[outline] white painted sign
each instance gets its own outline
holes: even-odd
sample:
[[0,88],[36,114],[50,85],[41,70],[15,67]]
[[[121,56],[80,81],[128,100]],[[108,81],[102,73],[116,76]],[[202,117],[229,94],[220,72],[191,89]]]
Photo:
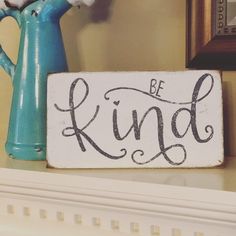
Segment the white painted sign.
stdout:
[[210,167],[222,164],[224,155],[223,150],[222,91],[220,74],[215,71],[187,71],[185,72],[105,72],[83,73],[66,73],[50,75],[48,81],[48,110],[47,159],[49,166],[56,168],[135,168],[158,167]]

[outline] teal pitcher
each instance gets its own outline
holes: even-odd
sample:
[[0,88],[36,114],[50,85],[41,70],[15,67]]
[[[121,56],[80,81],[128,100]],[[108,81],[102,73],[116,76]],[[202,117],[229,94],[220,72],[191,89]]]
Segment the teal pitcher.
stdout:
[[0,19],[9,16],[14,17],[20,27],[21,33],[17,64],[15,66],[0,46],[0,64],[11,77],[13,85],[13,93],[7,140],[5,147],[9,156],[16,159],[27,160],[45,160],[46,156],[46,106],[47,76],[49,73],[64,72],[68,70],[65,53],[59,21],[61,17],[72,5],[74,0],[25,0],[22,6],[18,6],[16,1],[16,5],[12,4],[15,0],[3,1],[0,4],[6,6],[0,10]]

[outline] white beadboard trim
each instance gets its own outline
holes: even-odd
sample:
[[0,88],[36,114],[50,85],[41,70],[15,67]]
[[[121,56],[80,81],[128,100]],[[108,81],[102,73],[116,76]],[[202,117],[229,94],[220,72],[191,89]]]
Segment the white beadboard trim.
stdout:
[[[155,219],[162,223],[165,228],[168,222],[183,222],[198,225],[205,224],[236,232],[236,194],[231,192],[164,185],[101,178],[85,177],[76,175],[56,174],[40,172],[6,169],[2,168],[0,171],[0,217],[9,216],[31,219],[44,218],[43,214],[49,212],[47,217],[52,222],[58,221],[62,223],[69,224],[73,221],[72,218],[76,216],[80,217],[80,213],[86,215],[87,222],[91,221],[91,226],[96,226],[112,224],[115,229],[117,224],[124,219],[124,215],[128,216],[128,228],[124,226],[122,232],[129,233],[130,227],[134,231],[145,226],[144,222],[150,222],[150,227],[154,225]],[[108,230],[110,226],[106,226],[104,230]],[[155,232],[149,235],[159,235]],[[100,222],[111,222],[104,224]],[[86,222],[86,227],[90,225]]]

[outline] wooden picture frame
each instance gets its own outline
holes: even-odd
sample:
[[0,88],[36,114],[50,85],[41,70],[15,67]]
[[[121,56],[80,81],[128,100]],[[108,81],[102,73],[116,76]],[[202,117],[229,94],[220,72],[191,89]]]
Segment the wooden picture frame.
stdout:
[[187,25],[186,41],[187,46],[186,53],[186,68],[207,69],[234,70],[236,69],[236,25],[228,25],[227,20],[227,0],[187,0],[187,15],[186,19]]

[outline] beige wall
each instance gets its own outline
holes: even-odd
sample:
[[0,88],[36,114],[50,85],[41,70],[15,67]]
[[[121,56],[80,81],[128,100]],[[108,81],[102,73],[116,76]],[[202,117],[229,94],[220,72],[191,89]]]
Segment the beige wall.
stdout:
[[[101,71],[166,70],[170,71],[181,70],[185,70],[185,0],[97,0],[97,3],[91,8],[82,7],[81,9],[73,8],[62,18],[62,29],[69,66],[71,71]],[[236,99],[236,73],[232,72],[224,72],[223,77],[225,116],[225,121],[226,153],[232,155],[236,155],[236,145],[234,145],[236,133],[236,110],[233,104]],[[0,24],[0,43],[15,62],[16,60],[19,37],[19,31],[15,23],[12,19],[4,19]],[[0,122],[6,124],[3,128],[5,134],[8,120],[11,92],[11,84],[7,75],[1,69],[0,74]]]

